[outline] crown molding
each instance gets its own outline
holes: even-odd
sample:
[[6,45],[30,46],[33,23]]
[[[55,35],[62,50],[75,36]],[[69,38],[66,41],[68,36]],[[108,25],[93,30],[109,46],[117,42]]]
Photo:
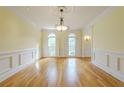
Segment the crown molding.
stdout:
[[84,29],[87,29],[85,28],[91,27],[98,21],[102,18],[103,18],[113,12],[113,11],[119,7],[115,6],[110,6],[109,8],[105,9],[102,13],[97,16],[87,25],[86,25]]
[[20,16],[20,13],[10,6],[6,6],[8,7],[4,7],[10,11],[23,20],[24,20],[28,23],[32,25],[33,27],[37,28],[37,25],[33,22],[31,20],[27,20],[29,19],[25,16],[21,14]]

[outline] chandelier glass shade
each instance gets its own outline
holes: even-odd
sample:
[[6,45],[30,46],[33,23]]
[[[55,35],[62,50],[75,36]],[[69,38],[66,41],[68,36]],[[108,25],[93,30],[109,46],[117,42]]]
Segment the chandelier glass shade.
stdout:
[[68,27],[63,25],[59,25],[56,27],[57,31],[65,31],[69,28]]

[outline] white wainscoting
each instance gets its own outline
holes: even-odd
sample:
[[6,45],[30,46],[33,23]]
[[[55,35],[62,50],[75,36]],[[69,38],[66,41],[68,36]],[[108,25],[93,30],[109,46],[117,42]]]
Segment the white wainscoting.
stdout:
[[27,66],[32,63],[35,62],[36,58],[37,60],[37,51],[38,53],[37,49],[33,49],[35,48],[31,49],[19,50],[15,51],[5,52],[0,53],[0,82],[8,78],[19,71]]
[[95,49],[93,52],[93,56],[92,63],[96,65],[98,67],[102,69],[106,72],[110,74],[121,81],[124,82],[124,53],[121,52],[121,53],[111,51],[97,50]]

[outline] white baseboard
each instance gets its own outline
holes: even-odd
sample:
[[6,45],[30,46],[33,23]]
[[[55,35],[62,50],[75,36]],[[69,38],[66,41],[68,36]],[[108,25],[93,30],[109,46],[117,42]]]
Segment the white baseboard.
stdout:
[[[85,57],[85,56],[42,56],[45,57],[49,57],[47,58],[51,57],[55,58],[64,57],[62,58],[67,57],[71,58],[72,57],[72,58],[75,57]],[[86,57],[90,57],[91,56],[87,56]]]
[[1,83],[4,79],[5,80],[13,75],[26,67],[34,62],[35,62],[36,59],[38,59],[37,56],[37,49],[23,49],[25,50],[20,50],[14,51],[4,52],[0,53],[0,81]]
[[112,69],[104,66],[100,64],[98,64],[94,62],[92,62],[93,64],[106,72],[116,78],[123,82],[124,82],[124,75],[123,74]]
[[124,64],[124,53],[120,52],[122,53],[113,52],[113,51],[97,50],[94,50],[94,57],[92,61],[92,63],[106,72],[118,79],[123,82],[124,82],[124,68],[123,70]]
[[10,70],[5,73],[1,75],[0,76],[0,82],[1,82],[7,79],[15,74],[25,68],[31,64],[35,62],[34,60],[33,62],[25,64]]

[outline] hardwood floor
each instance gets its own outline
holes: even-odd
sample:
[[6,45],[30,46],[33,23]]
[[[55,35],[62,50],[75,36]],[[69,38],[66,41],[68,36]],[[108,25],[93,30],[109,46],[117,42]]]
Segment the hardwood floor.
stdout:
[[78,58],[43,58],[45,59],[41,59],[40,61],[33,64],[6,80],[0,83],[0,86],[3,87],[24,87],[45,87],[96,87],[100,86],[100,87],[104,86],[108,87],[117,86],[124,86],[124,83],[116,79],[110,75],[106,73],[92,64],[91,64],[90,60],[86,59]]

